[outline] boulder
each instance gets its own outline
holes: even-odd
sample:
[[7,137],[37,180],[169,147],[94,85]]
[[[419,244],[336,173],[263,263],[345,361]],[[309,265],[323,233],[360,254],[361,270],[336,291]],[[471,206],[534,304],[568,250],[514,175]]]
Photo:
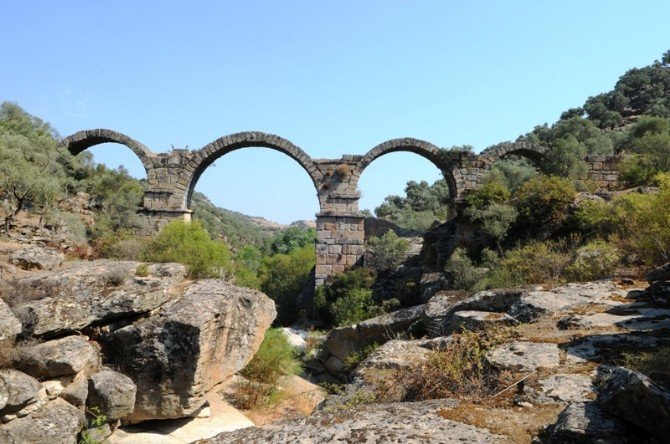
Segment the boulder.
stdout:
[[189,286],[180,300],[162,309],[155,315],[101,336],[103,349],[111,365],[134,381],[137,386],[137,393],[134,413],[125,421],[136,422],[151,419],[179,418],[194,415],[205,403],[205,393],[224,380],[244,368],[254,355],[263,339],[265,332],[276,316],[274,301],[258,291],[237,287],[220,280],[203,280]]
[[10,342],[15,340],[16,336],[20,334],[22,330],[22,324],[14,315],[7,304],[0,298],[0,341],[8,341]]
[[137,388],[131,379],[124,375],[108,369],[105,369],[92,375],[89,381],[87,407],[91,408],[95,407],[111,421],[113,421],[127,417],[133,412],[135,403]]
[[548,441],[551,444],[578,443],[622,444],[635,442],[635,437],[631,435],[622,422],[603,411],[599,406],[592,402],[577,402],[568,406],[559,416],[556,424],[552,426]]
[[12,264],[16,265],[25,270],[30,270],[34,269],[43,270],[50,270],[59,266],[65,261],[65,256],[58,250],[31,245],[30,246],[24,247],[16,251],[10,255],[9,259]]
[[83,372],[79,372],[73,379],[64,389],[61,393],[61,397],[72,405],[79,407],[85,406],[88,395],[88,382],[87,378]]
[[656,306],[670,307],[670,282],[666,281],[658,281],[651,284],[648,290],[652,300]]
[[24,417],[15,419],[0,426],[0,438],[3,442],[19,444],[28,443],[73,444],[77,443],[77,436],[85,423],[84,415],[80,410],[61,399],[57,399],[44,404],[38,409]]
[[344,412],[323,410],[309,416],[275,423],[262,427],[251,427],[230,432],[222,433],[208,440],[198,441],[199,444],[294,443],[367,442],[371,443],[442,442],[470,442],[474,443],[507,442],[507,437],[494,434],[485,429],[446,419],[440,415],[441,410],[451,408],[457,405],[457,401],[446,399],[445,400],[401,403],[358,405]]
[[426,273],[422,274],[419,285],[420,299],[420,303],[426,303],[438,292],[447,288],[449,284],[446,273],[438,272]]
[[175,288],[185,275],[185,267],[178,264],[159,264],[149,266],[150,277],[135,277],[135,271],[140,262],[99,260],[99,261],[69,263],[59,270],[37,272],[15,280],[15,297],[5,300],[15,314],[23,324],[24,331],[33,335],[46,335],[50,336],[79,330],[94,323],[98,325],[111,322],[116,319],[143,314],[151,311],[170,301],[177,299],[181,295]]
[[41,388],[40,383],[34,378],[22,372],[11,369],[0,370],[0,414],[4,415],[13,413],[19,411],[32,402],[34,402]]
[[31,347],[23,347],[16,353],[15,362],[16,367],[36,378],[50,378],[73,375],[85,369],[91,373],[99,367],[100,363],[99,351],[88,340],[85,336],[69,336],[64,338],[45,342]]
[[605,382],[598,393],[597,402],[605,411],[628,422],[635,424],[663,441],[670,435],[670,392],[657,385],[646,376],[638,372],[622,367],[615,367],[604,371]]
[[522,372],[527,372],[534,371],[541,367],[546,368],[552,368],[557,367],[560,363],[559,347],[555,344],[514,341],[514,342],[501,345],[487,352],[486,357],[489,363],[493,366],[501,370],[506,370]]
[[374,343],[383,344],[399,333],[407,331],[411,325],[421,318],[423,311],[423,306],[414,306],[377,317],[349,326],[336,328],[329,333],[323,344],[325,350],[342,361],[346,361],[347,357]]
[[670,262],[655,269],[648,273],[646,277],[648,282],[650,285],[658,281],[670,281]]

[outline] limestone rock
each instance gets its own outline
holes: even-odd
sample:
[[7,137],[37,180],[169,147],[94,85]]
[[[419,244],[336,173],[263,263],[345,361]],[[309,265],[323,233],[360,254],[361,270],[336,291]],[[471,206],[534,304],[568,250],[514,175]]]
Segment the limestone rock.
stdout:
[[21,333],[22,329],[22,324],[14,315],[7,304],[0,298],[0,341],[14,341],[17,335]]
[[570,405],[560,414],[557,422],[553,427],[548,442],[552,444],[561,444],[571,442],[576,442],[610,444],[623,444],[636,442],[619,420],[609,415],[593,402],[582,403],[578,402]]
[[483,291],[463,300],[461,295],[450,292],[441,292],[435,295],[425,306],[423,318],[424,323],[428,331],[432,337],[438,337],[452,333],[459,326],[454,321],[453,316],[455,312],[472,310],[474,311],[501,312],[507,311],[512,305],[516,301],[520,298],[521,291],[503,291]]
[[382,345],[370,354],[359,366],[356,370],[356,375],[362,375],[374,373],[387,369],[398,369],[407,368],[426,359],[431,350],[425,346],[426,341],[422,340],[392,340]]
[[512,317],[505,313],[500,313],[484,311],[470,310],[464,310],[453,313],[452,322],[455,331],[460,331],[464,330],[471,331],[475,331],[488,328],[494,326],[505,326],[514,325],[518,322]]
[[486,357],[490,364],[499,369],[506,370],[526,372],[533,371],[541,367],[550,368],[557,367],[560,363],[559,347],[555,344],[537,343],[516,341],[511,343],[501,345],[488,352]]
[[648,282],[650,285],[658,281],[670,281],[670,262],[655,269],[648,273],[646,277]]
[[50,380],[42,382],[42,386],[44,389],[47,396],[50,400],[54,399],[60,395],[63,392],[64,388],[62,384],[59,380]]
[[526,384],[524,390],[526,394],[532,401],[540,403],[552,403],[585,402],[596,396],[591,377],[587,375],[575,374],[556,374],[540,380],[535,384]]
[[415,306],[396,311],[385,315],[366,320],[358,324],[334,329],[328,335],[323,346],[329,353],[344,361],[352,354],[373,343],[381,344],[386,342],[397,333],[406,331],[413,323],[420,319],[423,312],[423,306]]
[[93,323],[111,322],[115,319],[149,312],[170,301],[177,299],[180,295],[175,289],[175,285],[182,280],[185,273],[184,266],[176,264],[160,264],[149,266],[150,277],[135,277],[135,270],[141,264],[137,262],[100,260],[98,261],[68,263],[59,270],[36,272],[28,276],[14,280],[19,297],[5,301],[22,323],[25,331],[34,335],[53,335],[65,332],[79,330]]
[[127,422],[137,422],[150,419],[179,418],[195,414],[205,403],[204,394],[216,385],[245,367],[259,347],[265,332],[276,316],[275,303],[260,292],[235,286],[219,280],[203,280],[191,285],[180,300],[162,310],[156,315],[119,329],[102,338],[103,348],[112,365],[133,380],[137,386],[135,410]]
[[65,256],[57,250],[31,245],[20,249],[11,254],[9,258],[10,262],[26,270],[36,269],[43,270],[50,270],[59,266],[64,262]]
[[1,402],[0,414],[7,415],[19,411],[30,403],[34,401],[41,387],[40,383],[34,378],[22,372],[11,369],[0,370],[0,384],[3,402]]
[[96,407],[111,421],[122,419],[130,415],[134,410],[137,388],[131,379],[124,375],[108,369],[106,369],[92,375],[89,382],[87,406],[88,408]]
[[211,439],[199,441],[199,444],[285,443],[290,442],[310,444],[337,442],[368,442],[403,443],[407,442],[428,443],[470,442],[475,443],[504,442],[506,437],[493,434],[487,430],[446,419],[439,415],[441,409],[454,407],[457,402],[450,400],[441,400],[410,403],[376,404],[358,406],[343,412],[330,412],[322,411],[307,417],[280,422],[263,427],[253,427],[220,434]]
[[69,336],[64,338],[45,342],[29,348],[22,348],[17,354],[15,361],[16,367],[36,378],[50,378],[73,375],[85,369],[96,370],[99,366],[99,352],[88,340],[85,336]]
[[81,407],[85,406],[88,395],[88,381],[84,373],[80,371],[74,378],[70,384],[65,387],[60,396],[65,400],[74,406]]
[[6,424],[0,425],[0,439],[4,439],[4,442],[20,444],[27,443],[72,444],[77,443],[77,436],[85,421],[84,414],[75,407],[60,399],[47,402],[38,409],[27,416],[15,419]]
[[284,335],[289,343],[292,347],[298,350],[303,351],[307,348],[307,343],[305,339],[307,332],[298,330],[288,327],[284,327],[279,330],[284,334]]
[[670,393],[656,384],[643,374],[623,367],[616,367],[605,372],[605,383],[600,390],[597,399],[598,404],[608,413],[637,425],[662,440],[670,436]]

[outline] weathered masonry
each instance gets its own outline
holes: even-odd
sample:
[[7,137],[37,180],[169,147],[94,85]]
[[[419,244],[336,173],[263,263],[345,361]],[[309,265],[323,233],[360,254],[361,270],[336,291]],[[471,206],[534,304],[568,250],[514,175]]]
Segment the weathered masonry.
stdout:
[[[334,274],[346,270],[361,260],[364,252],[364,218],[359,210],[359,198],[358,181],[365,168],[378,158],[389,153],[402,151],[414,153],[430,161],[442,172],[450,191],[452,211],[456,211],[467,192],[479,186],[485,174],[496,161],[509,155],[520,155],[537,162],[547,148],[526,142],[498,144],[477,155],[466,152],[449,152],[425,141],[409,138],[393,139],[376,146],[364,155],[344,155],[338,159],[313,159],[300,148],[287,140],[275,135],[258,132],[245,132],[224,136],[197,150],[176,149],[165,153],[155,153],[139,142],[121,133],[104,129],[79,131],[64,139],[61,144],[75,155],[95,145],[112,142],[125,145],[137,155],[145,168],[148,185],[140,212],[148,219],[150,231],[156,231],[171,219],[191,220],[190,202],[192,194],[201,175],[214,161],[232,151],[252,147],[266,147],[283,153],[293,159],[307,172],[315,187],[320,207],[317,214],[316,269],[315,275],[317,287]],[[607,188],[616,182],[616,157],[588,158],[590,169],[586,179],[592,181],[602,188]]]

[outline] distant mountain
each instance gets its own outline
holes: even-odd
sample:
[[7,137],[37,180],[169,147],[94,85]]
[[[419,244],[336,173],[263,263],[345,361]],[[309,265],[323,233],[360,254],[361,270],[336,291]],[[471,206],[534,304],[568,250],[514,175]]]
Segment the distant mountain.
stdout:
[[194,213],[194,218],[200,220],[211,235],[216,238],[222,238],[226,240],[233,250],[238,250],[246,245],[262,246],[267,240],[291,226],[296,226],[313,229],[316,225],[314,221],[307,221],[303,220],[294,222],[289,225],[280,224],[261,217],[245,215],[241,213],[218,207],[211,202],[206,196],[201,193],[195,192],[192,199],[192,209]]

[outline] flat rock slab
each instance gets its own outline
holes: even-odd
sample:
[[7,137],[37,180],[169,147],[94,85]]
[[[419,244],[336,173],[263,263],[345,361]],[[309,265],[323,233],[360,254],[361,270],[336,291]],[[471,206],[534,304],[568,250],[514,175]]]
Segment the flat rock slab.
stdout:
[[540,380],[535,384],[526,384],[524,390],[529,399],[538,403],[553,403],[584,402],[595,398],[595,394],[591,376],[578,374],[557,374]]
[[455,327],[455,330],[460,330],[475,331],[494,326],[505,326],[514,325],[518,323],[514,318],[505,313],[501,313],[475,310],[465,310],[456,312],[453,315],[453,323]]
[[146,313],[180,297],[181,293],[174,290],[174,285],[183,280],[185,269],[183,265],[175,264],[158,264],[149,266],[150,277],[138,277],[134,275],[140,262],[99,260],[88,262],[70,262],[58,270],[36,272],[14,281],[16,297],[5,300],[19,320],[23,322],[24,333],[40,336],[53,335],[79,330],[93,323],[109,322],[121,317]]
[[348,410],[332,413],[320,412],[308,417],[278,423],[263,427],[254,427],[221,434],[209,440],[199,441],[199,444],[209,443],[214,444],[284,443],[318,444],[336,442],[401,443],[475,443],[504,442],[506,437],[493,434],[488,430],[445,419],[439,413],[442,408],[452,408],[456,402],[450,400],[409,403],[377,404],[359,406]]
[[569,363],[582,363],[588,361],[594,361],[601,360],[602,356],[617,350],[626,349],[648,350],[669,343],[662,338],[641,334],[623,333],[621,334],[597,334],[589,336],[578,341],[569,346],[566,351],[566,361]]
[[41,247],[32,245],[22,248],[11,254],[9,258],[10,263],[16,265],[25,270],[30,270],[34,269],[43,270],[50,270],[59,266],[64,262],[65,258],[64,254],[59,251],[54,249]]
[[486,357],[490,364],[499,369],[504,370],[527,372],[534,371],[540,367],[551,368],[559,366],[560,362],[560,354],[557,344],[525,342],[516,341],[511,343],[501,345],[488,352]]

